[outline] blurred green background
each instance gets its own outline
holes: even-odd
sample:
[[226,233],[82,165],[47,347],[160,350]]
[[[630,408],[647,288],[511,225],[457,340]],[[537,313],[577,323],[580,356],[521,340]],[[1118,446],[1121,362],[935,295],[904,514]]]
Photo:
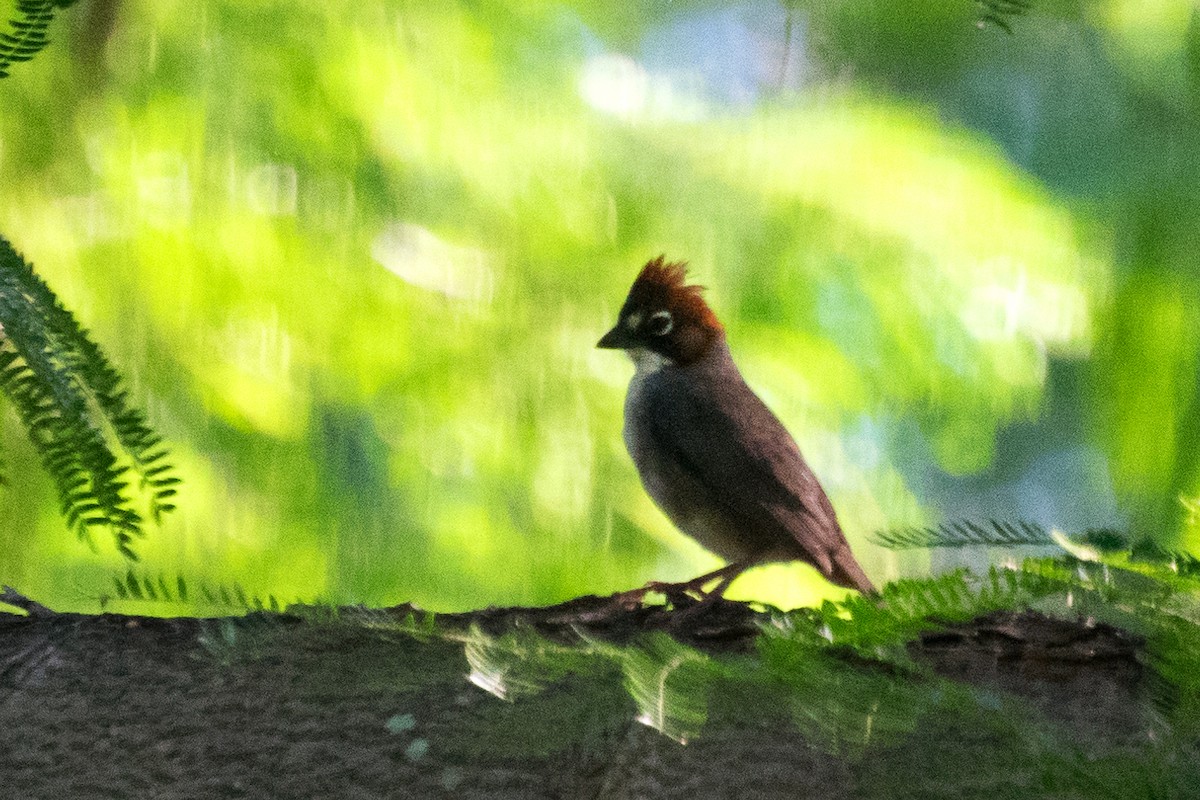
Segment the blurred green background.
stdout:
[[[979,3],[786,2],[288,2],[82,0],[55,19],[50,48],[0,82],[0,228],[91,330],[170,443],[183,482],[176,513],[138,545],[142,570],[281,598],[388,604],[410,600],[434,610],[541,603],[690,576],[720,563],[673,530],[643,493],[619,437],[628,361],[592,346],[611,323],[640,264],[659,253],[688,261],[723,321],[744,374],[792,430],[833,498],[857,553],[877,582],[938,567],[939,556],[887,553],[866,540],[872,530],[962,516],[1025,519],[1070,530],[1112,525],[1170,548],[1195,549],[1200,533],[1197,390],[1200,181],[1200,17],[1190,1],[1043,2],[997,26]],[[53,490],[11,412],[2,438],[8,485],[0,494],[0,580],[54,607],[94,610],[126,566],[109,541],[78,542],[57,514]],[[802,566],[757,569],[730,593],[794,606],[839,593]]]

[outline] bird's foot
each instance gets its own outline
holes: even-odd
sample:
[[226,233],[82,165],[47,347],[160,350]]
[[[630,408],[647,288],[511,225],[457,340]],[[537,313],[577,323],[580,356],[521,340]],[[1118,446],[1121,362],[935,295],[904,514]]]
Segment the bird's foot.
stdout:
[[[687,581],[679,582],[669,582],[651,581],[642,587],[613,595],[612,601],[622,608],[633,609],[641,606],[647,594],[656,593],[664,595],[671,607],[677,610],[692,609],[702,610],[720,602],[726,588],[748,565],[740,563],[734,563]],[[704,587],[714,581],[719,581],[710,591],[704,591]]]
[[671,606],[677,608],[683,608],[697,605],[709,598],[711,594],[703,592],[703,586],[713,579],[707,576],[699,578],[682,582],[672,582],[650,581],[641,587],[618,593],[611,596],[612,603],[623,608],[631,610],[644,604],[646,596],[650,594],[663,594]]
[[625,610],[633,610],[641,607],[644,602],[645,596],[653,590],[648,583],[646,586],[621,592],[611,595],[610,602],[614,605]]
[[646,593],[656,593],[664,595],[672,607],[679,608],[691,607],[709,601],[713,596],[709,593],[704,592],[703,587],[712,580],[707,575],[692,580],[680,582],[671,582],[651,581],[641,590]]
[[[725,591],[735,578],[747,568],[748,564],[735,562],[687,581],[675,583],[652,582],[647,585],[648,590],[659,592],[665,595],[673,606],[680,609],[695,606],[708,607],[721,600]],[[704,587],[716,580],[716,584],[710,591],[704,591]]]

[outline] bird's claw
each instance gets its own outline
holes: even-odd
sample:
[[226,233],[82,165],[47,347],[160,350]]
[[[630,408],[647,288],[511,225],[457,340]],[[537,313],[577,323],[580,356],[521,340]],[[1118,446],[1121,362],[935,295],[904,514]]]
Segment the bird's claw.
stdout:
[[691,581],[673,583],[669,582],[651,581],[644,587],[644,591],[658,593],[664,595],[668,601],[673,607],[680,608],[694,605],[707,599],[709,595],[703,591],[703,586],[706,581]]
[[640,587],[612,595],[612,603],[627,610],[632,610],[643,605],[646,595],[653,593],[665,596],[670,605],[676,608],[690,607],[704,601],[710,596],[701,589],[706,581],[693,580],[679,583],[651,581]]

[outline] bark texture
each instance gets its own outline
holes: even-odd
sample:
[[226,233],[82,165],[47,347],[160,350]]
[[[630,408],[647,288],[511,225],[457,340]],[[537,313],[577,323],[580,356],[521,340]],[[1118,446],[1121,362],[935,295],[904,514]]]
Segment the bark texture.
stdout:
[[[852,742],[812,735],[824,722],[816,708],[809,719],[778,702],[780,687],[762,690],[728,677],[755,661],[758,611],[727,601],[709,615],[689,616],[661,607],[625,607],[609,598],[583,598],[547,609],[499,609],[437,617],[436,632],[418,636],[389,626],[415,612],[407,607],[381,611],[347,610],[320,620],[311,614],[255,614],[235,619],[174,619],[56,614],[11,592],[1,599],[24,606],[29,616],[0,614],[0,780],[8,797],[36,798],[715,798],[1090,797],[1088,764],[1142,758],[1156,733],[1139,639],[1109,626],[1056,620],[1031,612],[1000,612],[924,635],[908,647],[925,675],[886,672],[848,655],[843,666],[848,680],[860,670],[887,687],[942,676],[966,688],[979,707],[966,714],[952,703],[924,706],[899,733]],[[640,722],[627,678],[616,669],[567,670],[512,701],[498,699],[466,679],[475,670],[463,644],[470,631],[498,634],[515,629],[535,629],[553,643],[605,640],[617,648],[650,630],[667,630],[724,664],[726,678],[707,688],[702,732],[683,744]],[[1032,730],[1057,732],[1050,740],[1026,735],[1026,714]],[[1194,760],[1174,769],[1195,770]]]

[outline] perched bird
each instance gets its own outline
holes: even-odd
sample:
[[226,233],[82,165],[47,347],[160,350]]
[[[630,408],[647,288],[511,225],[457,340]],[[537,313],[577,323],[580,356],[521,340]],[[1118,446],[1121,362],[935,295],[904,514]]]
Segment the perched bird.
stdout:
[[806,561],[834,584],[873,594],[876,590],[854,557],[837,520],[834,508],[785,427],[746,384],[731,356],[723,327],[701,295],[703,287],[685,284],[685,263],[669,263],[661,256],[646,264],[633,284],[615,326],[598,341],[597,348],[625,349],[636,366],[624,407],[624,440],[647,492],[678,528],[730,564],[679,586],[697,590],[718,577],[722,580],[707,596],[718,598],[740,573],[763,562]]

